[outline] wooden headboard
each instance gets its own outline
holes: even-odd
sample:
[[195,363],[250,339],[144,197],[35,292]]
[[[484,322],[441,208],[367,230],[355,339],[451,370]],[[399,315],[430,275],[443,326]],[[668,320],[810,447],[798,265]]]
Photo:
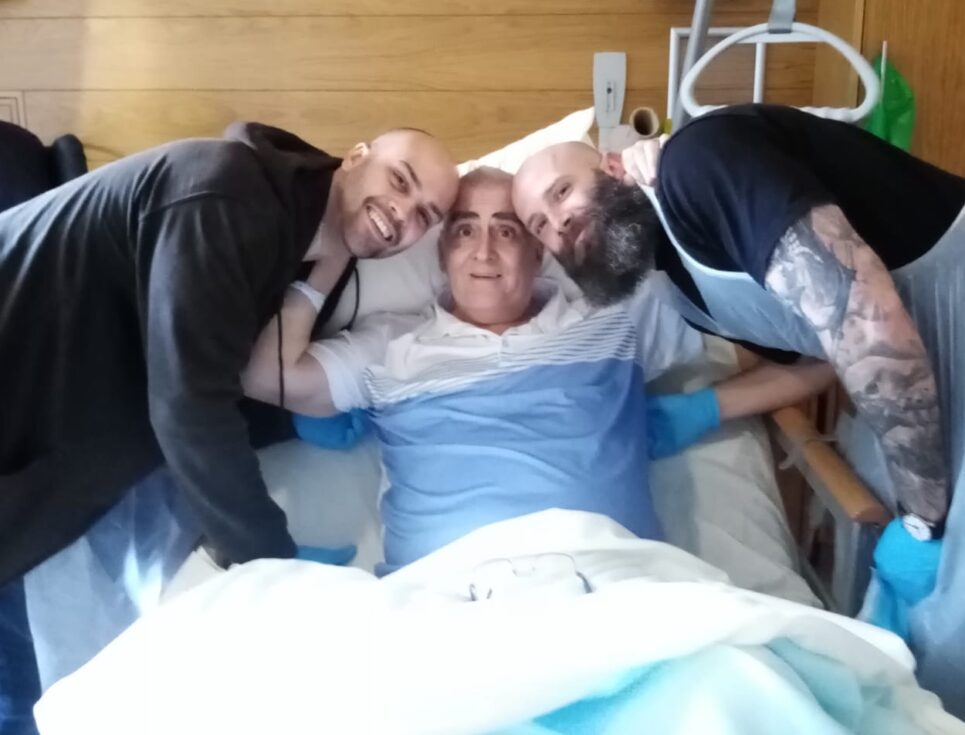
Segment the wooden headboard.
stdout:
[[[594,51],[615,50],[628,52],[627,109],[648,104],[664,114],[670,27],[689,26],[693,3],[679,0],[385,0],[0,0],[0,118],[21,123],[47,140],[72,131],[85,143],[92,166],[175,138],[218,135],[232,119],[254,119],[282,126],[337,154],[387,128],[402,125],[427,128],[446,140],[460,160],[500,147],[571,112],[592,105],[592,56]],[[814,48],[793,44],[768,54],[768,101],[810,104],[814,77]],[[710,72],[701,97],[715,103],[750,99],[750,48],[740,49]],[[714,26],[748,25],[766,20],[771,0],[716,0]],[[798,0],[798,19],[814,21],[817,13],[817,0]]]

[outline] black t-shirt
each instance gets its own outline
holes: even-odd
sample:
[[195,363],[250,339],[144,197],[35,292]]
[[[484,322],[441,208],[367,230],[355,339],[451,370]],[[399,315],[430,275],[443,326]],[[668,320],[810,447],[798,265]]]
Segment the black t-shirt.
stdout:
[[[668,224],[678,240],[696,260],[714,269],[745,272],[762,285],[773,250],[786,230],[812,208],[824,204],[838,205],[860,236],[874,249],[888,268],[894,270],[920,257],[937,242],[965,205],[965,180],[916,158],[853,125],[824,119],[792,108],[764,105],[744,105],[726,108],[694,120],[670,139],[661,154],[656,191]],[[704,304],[675,251],[669,246],[658,254],[657,263],[696,305]]]

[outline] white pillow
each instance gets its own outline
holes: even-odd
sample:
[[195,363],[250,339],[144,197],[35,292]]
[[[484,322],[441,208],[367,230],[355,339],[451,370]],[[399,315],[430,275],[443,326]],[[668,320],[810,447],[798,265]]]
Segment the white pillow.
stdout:
[[488,154],[479,159],[464,162],[457,167],[461,176],[481,166],[488,166],[498,168],[512,174],[516,173],[524,161],[531,155],[551,145],[563,142],[578,141],[592,143],[588,134],[594,122],[594,108],[588,108],[573,113],[559,121],[541,130],[535,132],[497,151]]
[[[405,252],[386,260],[359,260],[358,317],[377,312],[417,313],[433,300],[445,281],[439,266],[437,248],[440,227],[435,227]],[[480,166],[492,166],[515,174],[525,159],[537,151],[559,142],[578,141],[589,142],[588,133],[594,121],[593,107],[573,113],[553,124],[476,160],[467,161],[459,165],[460,176]],[[355,310],[356,289],[353,281],[346,289],[326,331],[332,333],[346,326]],[[563,283],[567,289],[574,287],[554,259],[547,254],[544,260],[543,273]]]

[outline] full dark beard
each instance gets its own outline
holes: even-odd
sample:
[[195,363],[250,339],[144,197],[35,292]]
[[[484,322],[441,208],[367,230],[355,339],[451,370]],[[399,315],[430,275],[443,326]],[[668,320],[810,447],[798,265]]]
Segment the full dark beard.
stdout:
[[628,186],[614,178],[601,173],[591,198],[591,203],[582,216],[585,221],[584,228],[575,228],[584,232],[584,259],[576,263],[572,241],[565,243],[557,258],[568,274],[582,290],[589,303],[598,306],[606,306],[624,300],[633,294],[642,280],[652,268],[655,249],[666,237],[652,204],[639,186]]

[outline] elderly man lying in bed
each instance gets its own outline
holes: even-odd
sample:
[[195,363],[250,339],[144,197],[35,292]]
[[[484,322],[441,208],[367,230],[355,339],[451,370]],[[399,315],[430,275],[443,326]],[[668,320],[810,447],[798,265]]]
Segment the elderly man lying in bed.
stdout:
[[[309,337],[320,299],[314,290],[326,291],[323,272],[312,286],[297,283],[287,296],[281,316],[281,332],[274,321],[262,333],[243,379],[248,395],[306,414],[323,416],[360,407],[369,409],[380,444],[389,485],[381,503],[386,571],[405,565],[486,524],[554,507],[603,513],[644,539],[662,536],[648,492],[647,415],[644,384],[674,363],[690,359],[701,351],[701,338],[653,294],[659,283],[651,283],[626,304],[592,311],[582,299],[569,299],[555,283],[539,278],[543,247],[526,232],[511,207],[511,176],[495,169],[480,169],[463,178],[456,203],[445,224],[439,243],[440,263],[448,278],[448,290],[425,316],[375,315],[350,332],[312,344]],[[726,417],[749,414],[762,381],[738,377],[718,390]],[[781,374],[768,384],[768,394],[783,394],[789,403],[808,380]],[[675,429],[658,423],[660,433]]]

